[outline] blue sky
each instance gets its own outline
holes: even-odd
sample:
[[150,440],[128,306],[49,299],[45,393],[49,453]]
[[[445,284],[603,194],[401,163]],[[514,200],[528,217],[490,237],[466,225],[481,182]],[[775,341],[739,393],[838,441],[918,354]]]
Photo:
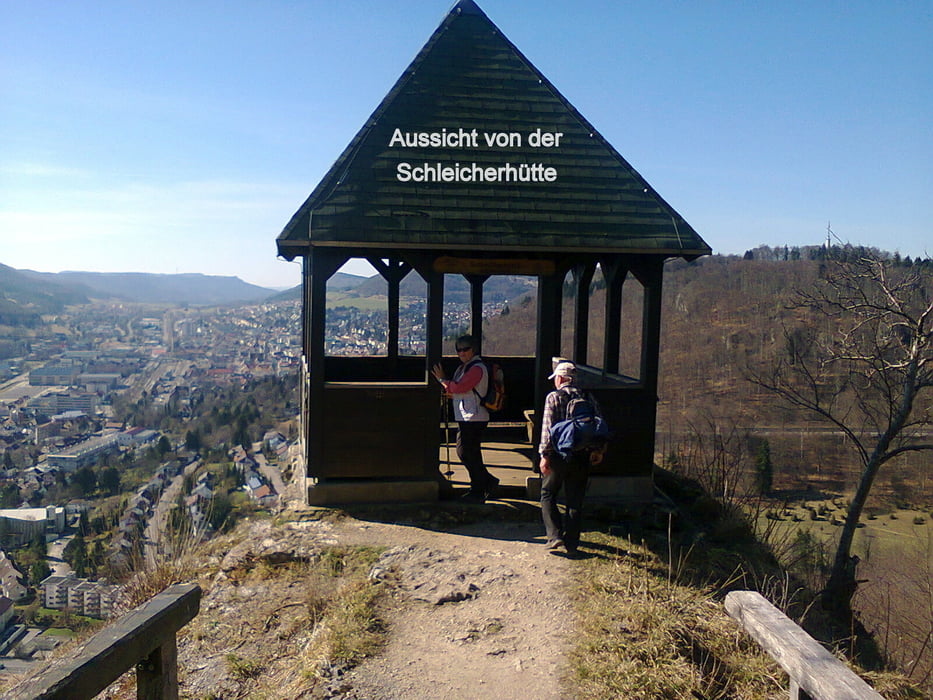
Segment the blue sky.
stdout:
[[[0,263],[21,269],[228,274],[262,286],[285,287],[298,283],[299,265],[276,259],[275,238],[453,5],[453,0],[218,2],[109,2],[0,0]],[[933,253],[933,2],[674,2],[478,0],[486,14],[718,253],[740,253],[759,245],[814,245],[825,239],[828,222],[840,240],[915,256]]]

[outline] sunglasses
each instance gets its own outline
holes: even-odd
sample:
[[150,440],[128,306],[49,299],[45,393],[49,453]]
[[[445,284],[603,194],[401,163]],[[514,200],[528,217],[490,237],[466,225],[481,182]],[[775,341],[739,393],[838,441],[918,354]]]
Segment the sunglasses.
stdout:
[[470,350],[472,350],[472,347],[468,346],[466,347],[457,347],[456,350],[457,353],[464,352]]

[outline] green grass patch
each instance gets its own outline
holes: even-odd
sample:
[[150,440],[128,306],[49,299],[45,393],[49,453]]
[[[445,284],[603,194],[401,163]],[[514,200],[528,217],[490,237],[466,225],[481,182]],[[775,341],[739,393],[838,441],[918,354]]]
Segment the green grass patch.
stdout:
[[[888,552],[900,552],[913,555],[919,548],[925,550],[927,541],[933,531],[924,511],[914,510],[901,510],[888,513],[881,517],[864,513],[853,541],[852,553],[864,559],[868,558],[873,550],[883,549]],[[819,511],[820,503],[808,503],[792,507],[791,512],[798,517],[770,522],[769,542],[791,542],[799,532],[805,532],[817,542],[832,551],[839,534],[846,513],[843,508],[834,508],[815,521],[809,515],[812,510]],[[765,532],[769,526],[762,517],[759,522],[759,533]]]
[[386,296],[372,296],[364,297],[356,296],[355,293],[339,292],[327,292],[326,299],[326,306],[330,309],[341,307],[355,308],[364,311],[386,311],[388,302]]

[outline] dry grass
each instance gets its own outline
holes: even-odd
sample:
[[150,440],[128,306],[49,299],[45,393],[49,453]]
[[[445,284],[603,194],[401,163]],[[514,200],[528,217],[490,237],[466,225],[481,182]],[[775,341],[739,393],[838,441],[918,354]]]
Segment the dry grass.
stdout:
[[591,698],[786,698],[781,669],[754,646],[727,615],[711,591],[679,583],[685,560],[669,565],[647,547],[627,540],[597,533],[587,533],[587,541],[596,543],[607,555],[590,559],[578,574],[576,593],[577,607],[581,625],[572,661],[573,677],[568,681],[577,688],[576,696]]
[[326,551],[311,569],[308,578],[308,606],[314,631],[310,639],[298,656],[302,679],[313,678],[332,678],[378,650],[384,642],[385,629],[378,611],[382,588],[369,579],[369,571],[378,558],[379,551],[371,548],[334,548]]
[[[174,558],[163,558],[130,579],[124,601],[127,609],[145,601],[173,583],[197,581],[204,591],[199,614],[179,632],[179,678],[183,695],[192,698],[329,698],[327,685],[365,657],[376,652],[385,640],[380,612],[383,584],[369,580],[369,572],[382,551],[377,548],[321,546],[308,556],[278,557],[244,556],[233,569],[222,567],[224,556],[236,547],[246,547],[248,552],[261,543],[246,522],[242,528],[202,545],[191,547]],[[101,695],[111,700],[135,697],[135,674],[130,670]],[[278,531],[274,527],[264,535],[274,539]]]
[[[725,613],[719,598],[731,587],[756,588],[785,610],[798,593],[762,556],[762,549],[729,520],[716,520],[705,499],[696,497],[685,521],[705,523],[705,532],[672,531],[670,520],[653,529],[646,523],[632,523],[642,531],[635,537],[586,532],[584,549],[594,555],[577,565],[571,586],[579,621],[567,680],[568,698],[709,698],[762,699],[786,697],[787,677]],[[134,581],[136,595],[143,597],[175,582],[199,580],[205,590],[200,613],[179,635],[180,680],[186,697],[325,698],[339,692],[343,673],[379,650],[385,639],[382,610],[386,589],[368,576],[380,552],[374,548],[322,546],[292,558],[241,555],[231,570],[228,554],[239,547],[280,540],[282,532],[296,523],[284,521],[251,532],[247,526],[192,550],[192,556],[173,559]],[[859,673],[887,698],[924,697],[898,676]],[[111,698],[134,697],[132,673],[105,694]],[[281,545],[273,551],[287,552],[291,545]]]
[[181,679],[184,687],[196,697],[225,697],[234,692],[240,697],[272,698],[327,697],[326,685],[381,647],[385,637],[379,609],[383,587],[369,579],[369,572],[380,551],[373,548],[328,547],[309,560],[277,563],[260,562],[246,570],[229,571],[223,587],[231,589],[218,598],[211,596],[202,612],[189,626],[181,648],[189,648],[201,662],[192,666],[189,661]]

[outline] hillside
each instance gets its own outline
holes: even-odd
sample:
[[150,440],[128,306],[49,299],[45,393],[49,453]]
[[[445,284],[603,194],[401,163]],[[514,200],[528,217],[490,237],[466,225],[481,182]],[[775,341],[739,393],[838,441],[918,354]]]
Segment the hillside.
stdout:
[[[722,521],[707,499],[685,484],[673,527],[665,517],[632,517],[610,508],[590,508],[582,543],[583,555],[575,560],[546,550],[537,504],[521,501],[496,501],[479,508],[453,503],[359,507],[345,510],[306,507],[294,501],[274,518],[261,515],[241,521],[235,529],[162,564],[130,587],[142,601],[172,582],[197,582],[203,591],[199,614],[177,635],[179,696],[195,698],[248,697],[365,700],[408,698],[578,698],[787,697],[785,674],[725,614],[721,596],[734,588],[780,585],[780,570],[737,524]],[[920,698],[909,682],[896,675],[855,669],[887,698]],[[136,697],[132,672],[104,692],[112,700]],[[790,615],[801,615],[807,607],[798,590],[788,605]],[[16,684],[19,679],[0,675],[0,683]],[[809,611],[808,625],[819,617],[818,610]],[[702,531],[684,525],[701,521]]]
[[[807,414],[797,412],[747,380],[751,370],[769,367],[786,348],[785,330],[827,321],[808,317],[788,308],[794,290],[810,287],[820,274],[820,262],[808,260],[749,260],[736,257],[712,256],[688,264],[678,260],[667,264],[663,293],[657,448],[660,462],[690,435],[718,432],[732,437],[747,454],[755,454],[763,438],[769,440],[778,491],[821,489],[840,494],[853,485],[857,477],[856,463],[846,444]],[[508,314],[490,319],[484,325],[484,346],[490,355],[528,354],[533,352],[536,305],[535,295],[529,295],[523,304],[512,304]],[[891,500],[906,489],[917,504],[933,504],[933,483],[924,477],[930,457],[901,458],[891,469],[886,469],[875,489],[875,498]],[[623,297],[622,372],[638,376],[638,358],[634,350],[641,342],[627,343],[626,338],[640,338],[640,288],[632,279],[625,284]],[[591,304],[589,345],[592,364],[601,362],[604,321],[603,292],[596,288]],[[572,303],[565,304],[562,354],[572,355],[571,338]]]
[[[338,272],[327,281],[327,291],[340,295],[331,303],[334,305],[370,307],[366,301],[375,297],[384,297],[387,293],[387,283],[379,274],[365,277]],[[534,291],[536,282],[533,278],[514,276],[496,276],[489,279],[484,286],[484,302],[499,304],[508,302]],[[470,285],[461,275],[448,275],[445,279],[444,297],[445,303],[466,304],[470,303]],[[417,273],[411,272],[400,284],[400,297],[422,299],[426,296],[426,283]],[[300,285],[274,296],[270,301],[287,301],[298,300],[302,297]]]
[[197,273],[175,274],[131,273],[103,273],[66,271],[57,274],[30,272],[25,273],[39,280],[58,280],[81,284],[104,295],[134,302],[157,303],[173,303],[197,305],[211,305],[253,302],[268,298],[275,291],[244,282],[234,276],[210,276]]
[[0,264],[0,325],[17,326],[31,326],[37,324],[41,315],[60,311],[67,305],[88,303],[91,290],[80,284],[73,284],[52,279],[40,284],[28,273]]
[[[336,272],[327,282],[327,289],[331,291],[344,292],[354,290],[366,283],[369,278],[362,276],[340,272]],[[302,289],[301,284],[279,293],[269,299],[270,302],[296,301],[301,299],[301,293]]]
[[[509,301],[524,293],[532,293],[536,286],[534,278],[504,275],[490,277],[484,285],[484,303],[500,303]],[[470,302],[470,285],[462,275],[446,275],[445,280],[444,295],[445,303],[466,304]],[[411,297],[423,298],[426,294],[426,284],[419,274],[411,273],[400,284],[400,296]],[[386,295],[386,281],[378,276],[373,276],[353,291],[360,296]]]
[[5,300],[11,308],[33,308],[39,314],[57,311],[67,305],[88,303],[90,299],[109,299],[142,303],[187,304],[200,306],[258,302],[275,294],[274,290],[250,284],[232,276],[214,276],[199,274],[104,273],[68,271],[59,273],[46,273],[0,266],[0,302]]

